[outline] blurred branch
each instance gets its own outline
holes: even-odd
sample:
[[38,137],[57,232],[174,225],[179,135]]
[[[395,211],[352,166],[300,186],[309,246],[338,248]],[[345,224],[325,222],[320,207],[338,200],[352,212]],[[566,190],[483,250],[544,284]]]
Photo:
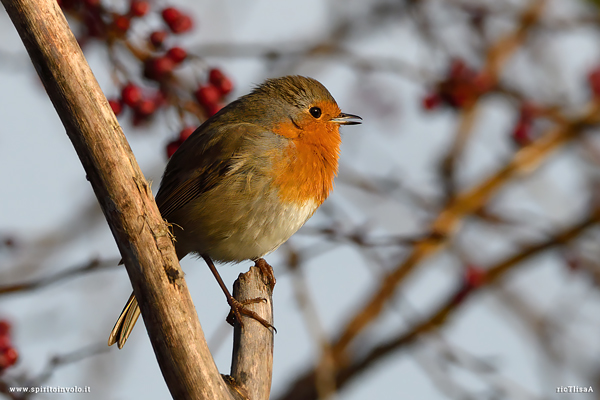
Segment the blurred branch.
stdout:
[[99,343],[101,344],[89,345],[74,351],[60,355],[53,356],[39,375],[22,383],[22,386],[40,386],[45,382],[49,380],[59,367],[70,365],[99,354],[106,353],[110,350],[104,343]]
[[24,283],[0,286],[0,295],[4,295],[17,292],[21,292],[38,289],[65,280],[71,279],[87,273],[118,266],[118,259],[115,259],[102,261],[98,259],[93,259],[88,262],[80,266],[71,268],[47,277]]
[[340,13],[334,10],[328,32],[323,35],[318,36],[318,40],[292,42],[288,41],[274,44],[254,43],[214,43],[195,47],[194,52],[205,57],[262,58],[269,62],[286,61],[294,62],[315,59],[343,63],[359,71],[375,71],[388,72],[404,76],[412,81],[427,81],[434,78],[417,66],[398,58],[372,55],[365,57],[356,54],[349,50],[353,46],[345,46],[344,43],[353,39],[355,35],[367,26],[375,26],[379,27],[397,24],[399,18],[408,15],[415,2],[411,0],[402,0],[393,2],[383,1],[372,1],[368,3],[368,8],[362,11],[359,18],[351,13]]
[[352,243],[362,247],[377,247],[400,246],[410,246],[431,237],[431,234],[427,234],[411,236],[405,235],[387,235],[373,236],[369,235],[367,229],[363,227],[359,227],[349,232],[345,232],[334,226],[320,227],[322,228],[312,227],[305,227],[301,232],[302,234],[313,235],[320,235],[331,241]]
[[[448,296],[445,302],[420,322],[404,333],[375,347],[359,360],[349,361],[344,364],[336,364],[336,378],[338,390],[344,386],[375,363],[412,344],[423,335],[438,329],[444,325],[466,302],[472,295],[496,283],[510,271],[529,259],[555,247],[564,245],[575,239],[585,231],[600,221],[600,210],[596,210],[590,217],[570,227],[559,232],[548,240],[528,246],[518,253],[511,256],[488,269],[480,286],[461,286]],[[296,380],[284,395],[279,398],[282,400],[301,400],[317,399],[315,384],[315,371],[312,370]]]
[[[433,383],[445,394],[453,393],[449,396],[457,399],[508,398],[512,400],[523,399],[549,400],[549,397],[538,397],[524,386],[509,377],[502,374],[494,363],[482,357],[477,357],[461,348],[450,343],[439,335],[436,335],[438,340],[431,338],[426,339],[430,346],[434,348],[436,358],[427,359],[420,357],[424,360],[418,360],[430,377]],[[465,373],[470,373],[486,385],[485,392],[480,389],[473,393],[473,389],[466,389],[453,380],[454,370],[459,368]]]
[[268,61],[275,61],[288,58],[295,58],[304,60],[315,59],[345,64],[352,68],[366,72],[384,72],[393,73],[413,80],[425,82],[432,80],[433,76],[417,66],[398,58],[377,56],[362,57],[339,45],[326,45],[300,42],[293,44],[287,42],[279,44],[268,44],[252,43],[248,44],[226,43],[215,43],[196,47],[195,52],[206,57],[251,58],[262,58]]
[[290,269],[293,273],[293,285],[295,298],[310,333],[320,352],[319,364],[315,366],[316,379],[315,384],[319,399],[329,399],[334,394],[336,389],[335,380],[335,371],[333,358],[331,354],[331,347],[328,339],[319,317],[318,309],[310,296],[310,289],[302,270],[300,266],[302,260],[298,253],[289,245],[290,254],[288,258],[288,264]]
[[[534,0],[520,17],[517,28],[512,32],[504,36],[488,48],[484,66],[479,74],[480,84],[486,87],[495,87],[499,80],[502,69],[513,54],[526,39],[528,32],[540,19],[547,0]],[[467,105],[460,113],[454,140],[448,153],[442,163],[442,173],[446,187],[447,194],[452,197],[455,193],[454,186],[454,177],[456,164],[471,136],[479,109],[478,104],[479,100],[485,91],[480,94],[475,93],[475,97],[472,103]]]
[[404,261],[384,280],[371,298],[346,326],[335,343],[333,349],[337,362],[343,364],[344,352],[352,340],[370,323],[378,316],[387,300],[393,295],[397,286],[419,263],[436,253],[444,247],[446,241],[458,228],[461,221],[464,217],[475,212],[483,207],[489,199],[509,181],[519,175],[533,170],[551,154],[557,149],[575,137],[586,127],[596,122],[597,106],[593,106],[586,116],[572,121],[568,124],[551,129],[544,135],[530,145],[519,150],[508,164],[486,180],[473,188],[464,192],[449,200],[445,207],[430,225],[430,231],[432,235],[416,243],[412,251]]

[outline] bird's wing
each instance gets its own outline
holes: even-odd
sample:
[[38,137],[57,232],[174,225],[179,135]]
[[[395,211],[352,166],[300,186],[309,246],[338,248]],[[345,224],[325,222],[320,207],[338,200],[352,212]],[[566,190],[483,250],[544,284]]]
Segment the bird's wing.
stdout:
[[219,125],[213,124],[207,128],[200,127],[198,131],[188,138],[179,150],[173,155],[166,168],[156,199],[162,217],[168,219],[169,215],[217,185],[231,169],[241,153],[261,151],[252,143],[260,142],[260,138],[277,136],[256,125],[247,123]]

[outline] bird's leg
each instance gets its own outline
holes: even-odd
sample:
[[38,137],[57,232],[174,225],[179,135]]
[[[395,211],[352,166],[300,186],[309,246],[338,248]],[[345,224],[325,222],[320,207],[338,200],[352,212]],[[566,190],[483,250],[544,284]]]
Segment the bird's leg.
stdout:
[[255,261],[255,266],[259,268],[261,271],[264,277],[267,279],[267,283],[272,291],[273,291],[276,281],[273,269],[266,261],[266,260],[262,258],[259,258],[253,261]]
[[269,323],[255,312],[244,307],[249,304],[259,303],[267,300],[263,298],[257,298],[251,299],[241,302],[235,299],[231,294],[224,283],[213,262],[210,257],[203,255],[202,257],[209,267],[226,297],[227,301],[231,308],[231,311],[226,321],[232,325],[236,319],[242,328],[243,328],[242,314],[254,319],[259,322],[268,329],[275,329],[274,326]]

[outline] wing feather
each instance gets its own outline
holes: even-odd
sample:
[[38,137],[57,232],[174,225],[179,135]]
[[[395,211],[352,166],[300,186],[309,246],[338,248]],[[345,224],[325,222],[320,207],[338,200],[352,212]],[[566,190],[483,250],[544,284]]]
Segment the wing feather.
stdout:
[[[168,220],[170,215],[217,185],[239,162],[241,154],[256,153],[265,153],[265,149],[257,148],[256,143],[261,143],[258,137],[265,137],[279,140],[277,135],[251,123],[225,124],[217,125],[214,121],[208,131],[203,130],[204,125],[188,138],[184,146],[173,155],[166,168],[156,199],[161,215]],[[265,154],[255,154],[257,158],[265,157]]]

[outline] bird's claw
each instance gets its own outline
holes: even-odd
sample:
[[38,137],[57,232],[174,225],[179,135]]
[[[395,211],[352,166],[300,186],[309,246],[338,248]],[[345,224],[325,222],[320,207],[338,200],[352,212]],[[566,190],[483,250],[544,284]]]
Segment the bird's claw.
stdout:
[[263,274],[263,278],[265,278],[270,289],[273,291],[276,281],[274,273],[272,266],[266,262],[266,260],[262,258],[255,259],[255,266],[259,268]]
[[249,317],[254,319],[259,322],[268,329],[273,329],[273,331],[277,332],[276,328],[271,324],[255,312],[245,307],[250,304],[254,304],[268,301],[264,298],[255,298],[246,300],[241,302],[232,297],[228,302],[231,308],[230,312],[226,320],[230,325],[234,326],[235,322],[237,321],[243,329],[244,325],[242,318],[242,315],[245,315]]

